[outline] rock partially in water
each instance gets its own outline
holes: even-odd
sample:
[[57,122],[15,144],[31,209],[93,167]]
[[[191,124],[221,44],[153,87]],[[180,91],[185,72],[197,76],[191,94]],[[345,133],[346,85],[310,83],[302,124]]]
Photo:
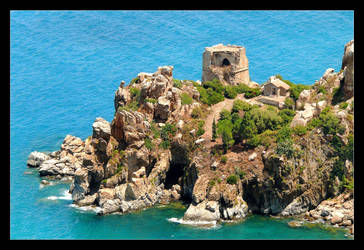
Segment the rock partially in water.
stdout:
[[40,166],[44,161],[50,159],[50,157],[46,154],[41,152],[35,151],[34,151],[29,154],[27,162],[28,167],[32,168],[36,168]]
[[293,228],[302,227],[303,223],[302,221],[291,221],[287,223],[288,225],[289,226]]

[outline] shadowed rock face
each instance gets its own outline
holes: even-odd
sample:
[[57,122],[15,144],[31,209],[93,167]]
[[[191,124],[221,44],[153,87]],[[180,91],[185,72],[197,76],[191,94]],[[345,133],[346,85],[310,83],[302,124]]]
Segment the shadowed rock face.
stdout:
[[354,40],[352,40],[345,45],[344,54],[342,62],[342,66],[341,69],[344,70],[344,78],[341,85],[344,96],[344,100],[350,99],[354,94]]

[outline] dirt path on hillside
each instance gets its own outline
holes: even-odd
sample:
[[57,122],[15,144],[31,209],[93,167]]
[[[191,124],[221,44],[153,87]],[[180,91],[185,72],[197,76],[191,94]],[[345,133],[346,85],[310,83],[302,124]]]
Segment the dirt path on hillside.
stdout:
[[212,127],[214,117],[215,119],[216,125],[220,116],[220,112],[224,109],[231,111],[233,104],[234,101],[239,99],[241,100],[245,100],[244,95],[245,94],[240,94],[234,99],[228,99],[226,98],[225,100],[210,107],[212,112],[209,114],[205,120],[205,124],[204,127],[205,133],[201,136],[205,141],[205,145],[206,147],[210,147],[214,146],[216,142],[211,142],[212,136]]

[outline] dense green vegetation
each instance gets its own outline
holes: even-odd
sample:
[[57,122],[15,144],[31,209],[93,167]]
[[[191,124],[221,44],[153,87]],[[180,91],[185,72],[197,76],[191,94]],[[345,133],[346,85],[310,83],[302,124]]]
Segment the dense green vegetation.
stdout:
[[[286,109],[280,111],[276,108],[272,106],[268,106],[266,109],[253,106],[246,102],[239,100],[235,100],[233,106],[232,111],[222,110],[220,114],[220,118],[217,125],[217,133],[222,139],[224,152],[235,143],[244,142],[246,146],[252,147],[256,147],[260,145],[268,146],[273,143],[276,132],[290,123],[295,113],[294,111]],[[240,111],[244,111],[243,117],[241,116]],[[301,130],[296,133],[302,133]]]
[[245,93],[245,98],[251,98],[257,96],[261,94],[260,88],[251,88],[244,84],[242,84],[235,86],[228,85],[226,86],[222,85],[218,79],[213,80],[204,82],[201,87],[197,85],[196,87],[200,94],[200,98],[201,102],[211,105],[218,103],[222,101],[226,98],[233,99],[239,94]]

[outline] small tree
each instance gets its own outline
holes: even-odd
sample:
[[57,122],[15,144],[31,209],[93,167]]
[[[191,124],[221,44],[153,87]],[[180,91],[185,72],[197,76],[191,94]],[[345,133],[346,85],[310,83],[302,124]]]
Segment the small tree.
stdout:
[[226,153],[228,148],[230,148],[234,143],[234,142],[231,130],[224,129],[222,132],[221,136],[222,136],[223,147],[224,153]]
[[216,129],[216,125],[215,118],[213,119],[212,128],[212,141],[215,141],[217,137]]

